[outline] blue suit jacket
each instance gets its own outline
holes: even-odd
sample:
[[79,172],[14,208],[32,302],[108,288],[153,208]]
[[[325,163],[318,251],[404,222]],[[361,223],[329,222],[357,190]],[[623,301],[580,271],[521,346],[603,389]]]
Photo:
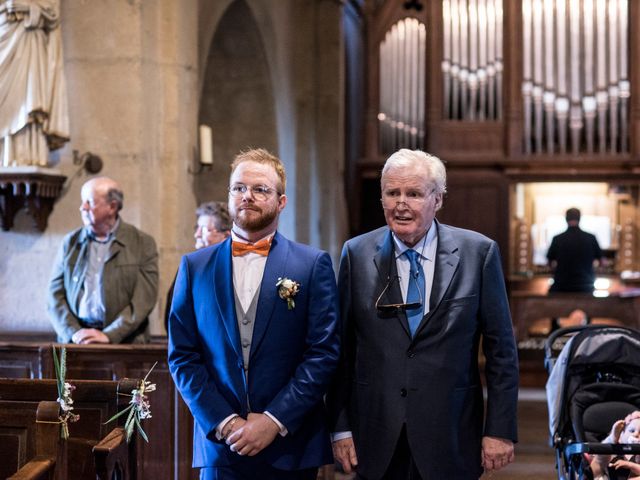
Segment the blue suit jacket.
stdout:
[[[258,454],[265,462],[279,469],[290,470],[309,468],[332,462],[331,447],[326,426],[325,409],[322,399],[337,365],[339,354],[339,339],[337,329],[337,293],[334,273],[329,255],[325,252],[290,241],[276,232],[266,264],[259,295],[249,365],[248,384],[244,378],[242,355],[234,299],[231,248],[231,240],[183,256],[176,281],[169,323],[169,367],[176,385],[195,418],[193,467],[204,467],[228,465],[249,460],[230,451],[228,446],[215,438],[215,427],[230,414],[236,413],[245,418],[249,412],[270,412],[288,429],[285,437],[278,435],[272,444]],[[288,309],[287,302],[279,297],[276,285],[279,277],[292,279],[301,285],[295,300],[295,309]]]
[[[342,362],[337,380],[328,398],[335,432],[352,430],[359,462],[358,472],[369,480],[381,479],[388,465],[404,423],[410,447],[423,479],[477,480],[481,474],[481,436],[486,435],[516,440],[516,415],[518,380],[518,359],[498,249],[495,242],[477,233],[433,222],[439,234],[429,312],[423,319],[414,337],[410,335],[406,314],[400,311],[382,312],[376,310],[375,303],[388,281],[397,275],[393,241],[390,230],[384,227],[348,241],[343,248],[339,277],[343,329]],[[487,408],[485,416],[478,360],[481,338],[487,391]],[[397,280],[383,297],[381,303],[390,304],[403,303],[401,291]]]

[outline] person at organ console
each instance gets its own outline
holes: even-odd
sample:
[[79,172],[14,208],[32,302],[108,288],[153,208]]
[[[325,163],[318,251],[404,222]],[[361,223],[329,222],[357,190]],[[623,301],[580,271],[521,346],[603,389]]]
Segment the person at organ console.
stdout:
[[580,229],[579,225],[581,213],[577,208],[571,208],[566,211],[566,219],[568,226],[566,231],[554,237],[547,253],[547,258],[550,265],[554,270],[554,282],[548,292],[584,292],[589,293],[594,290],[594,264],[601,262],[602,252],[595,236]]

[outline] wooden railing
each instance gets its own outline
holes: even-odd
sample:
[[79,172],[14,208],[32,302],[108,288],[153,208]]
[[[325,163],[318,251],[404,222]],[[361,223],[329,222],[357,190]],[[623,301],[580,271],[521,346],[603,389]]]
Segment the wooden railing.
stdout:
[[[149,438],[149,444],[139,437],[137,444],[137,479],[158,479],[189,480],[198,478],[198,470],[191,468],[193,418],[176,389],[168,369],[166,339],[155,339],[153,343],[142,345],[67,345],[67,379],[100,380],[118,380],[126,378],[143,378],[152,366],[157,363],[148,380],[156,384],[156,391],[149,393],[152,417],[144,421],[143,427]],[[55,379],[51,342],[41,336],[35,341],[30,341],[30,335],[3,336],[0,342],[0,377],[10,378]],[[328,480],[334,478],[333,465],[321,470],[319,478]]]
[[[176,390],[168,370],[166,343],[154,343],[146,345],[67,345],[67,379],[102,380],[117,380],[125,378],[143,378],[153,365],[158,362],[148,380],[156,384],[157,390],[149,394],[152,417],[144,421],[143,427],[149,438],[149,444],[139,438],[137,453],[137,478],[148,478],[185,480],[197,478],[197,472],[191,468],[193,418]],[[15,340],[0,342],[0,377],[13,378],[55,378],[51,343]]]

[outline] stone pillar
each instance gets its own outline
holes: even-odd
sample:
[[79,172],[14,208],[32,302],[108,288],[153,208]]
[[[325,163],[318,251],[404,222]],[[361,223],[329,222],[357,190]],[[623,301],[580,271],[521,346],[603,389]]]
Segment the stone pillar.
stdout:
[[[18,214],[14,232],[1,233],[0,296],[3,306],[0,312],[0,331],[52,331],[46,312],[46,294],[53,261],[64,234],[81,226],[79,188],[89,178],[72,163],[72,149],[92,152],[101,156],[104,162],[103,174],[115,178],[121,185],[125,194],[124,219],[154,236],[159,246],[161,277],[159,303],[164,306],[167,288],[174,276],[180,255],[192,248],[194,201],[187,172],[196,143],[197,100],[197,36],[198,0],[171,0],[87,2],[83,0],[67,0],[61,3],[62,32],[68,88],[71,141],[54,159],[54,165],[70,178],[68,189],[56,205],[44,234],[35,232],[24,214]],[[157,313],[164,312],[161,307],[152,320],[152,332],[162,332]]]

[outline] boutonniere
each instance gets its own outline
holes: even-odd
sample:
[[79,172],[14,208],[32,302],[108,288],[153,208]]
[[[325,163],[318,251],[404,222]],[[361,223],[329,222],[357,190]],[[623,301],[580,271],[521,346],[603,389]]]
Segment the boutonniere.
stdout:
[[283,278],[279,277],[276,285],[278,288],[278,293],[280,298],[287,301],[287,305],[289,310],[293,309],[295,307],[295,303],[294,298],[297,294],[301,285],[295,281],[285,277]]

